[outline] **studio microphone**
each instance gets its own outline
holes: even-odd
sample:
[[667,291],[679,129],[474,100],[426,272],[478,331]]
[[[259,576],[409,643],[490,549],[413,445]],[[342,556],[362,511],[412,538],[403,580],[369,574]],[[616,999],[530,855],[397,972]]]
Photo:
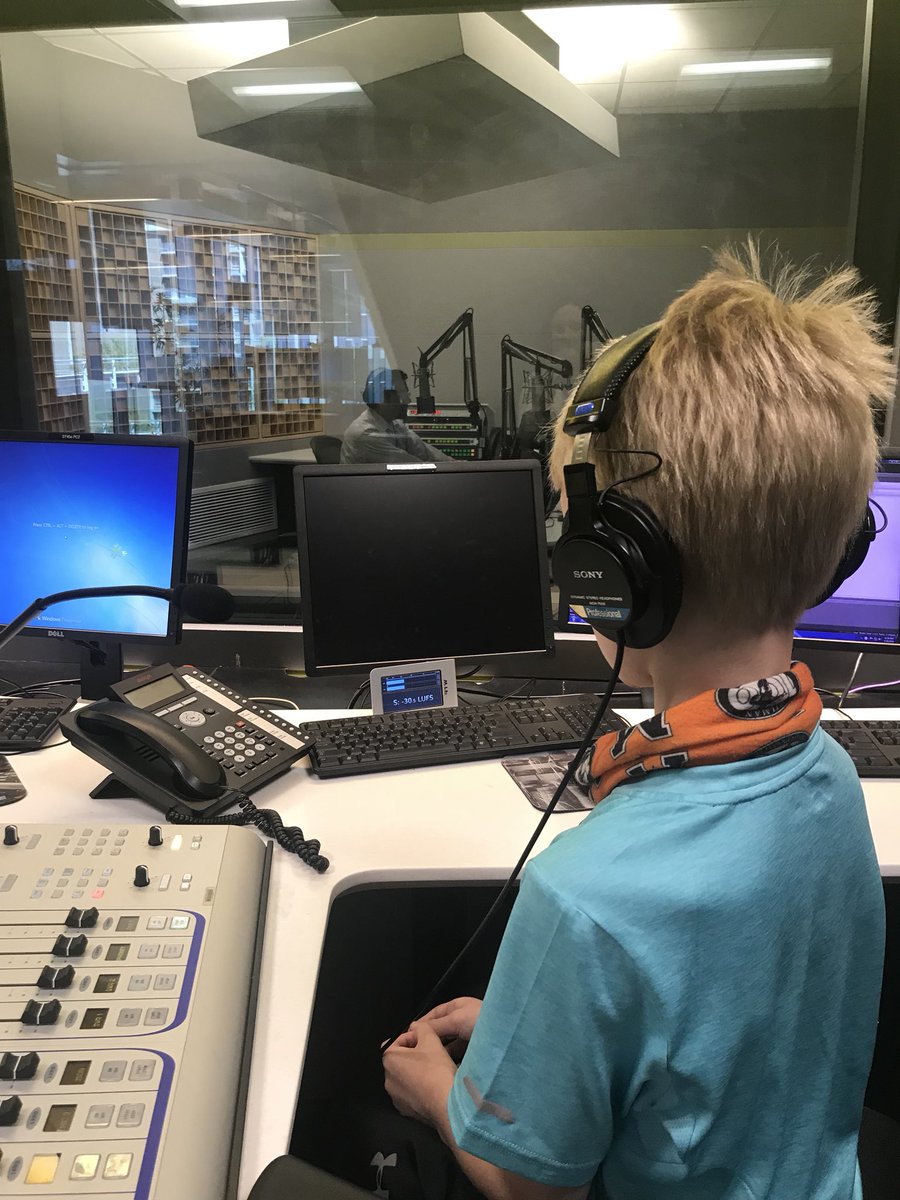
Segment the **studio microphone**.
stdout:
[[207,623],[217,623],[227,621],[234,612],[235,604],[234,599],[228,591],[216,585],[208,584],[179,584],[172,588],[159,588],[150,586],[134,585],[74,589],[56,593],[37,599],[4,627],[0,635],[0,650],[36,616],[48,607],[62,602],[74,600],[123,596],[145,596],[159,598],[174,604],[181,609],[185,616]]

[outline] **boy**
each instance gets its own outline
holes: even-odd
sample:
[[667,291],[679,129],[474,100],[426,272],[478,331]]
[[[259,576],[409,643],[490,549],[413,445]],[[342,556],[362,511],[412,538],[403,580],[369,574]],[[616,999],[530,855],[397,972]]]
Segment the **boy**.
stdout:
[[[590,454],[601,487],[643,469],[647,462],[605,450],[650,449],[662,455],[660,472],[621,489],[650,507],[680,552],[685,596],[672,632],[652,649],[625,651],[622,678],[653,690],[657,719],[620,744],[613,735],[599,739],[587,772],[597,806],[580,826],[563,834],[527,867],[483,1004],[469,997],[435,1009],[385,1053],[386,1088],[399,1110],[433,1124],[473,1185],[491,1200],[581,1200],[589,1191],[608,1200],[847,1200],[861,1196],[855,1146],[875,1035],[884,938],[882,889],[859,782],[847,756],[817,725],[821,706],[806,666],[791,663],[793,622],[823,591],[863,513],[877,462],[870,403],[890,394],[888,350],[877,341],[870,298],[854,295],[854,272],[839,272],[804,295],[804,278],[784,270],[769,288],[752,248],[746,264],[723,252],[711,272],[669,306],[653,346],[628,382],[609,432],[592,439]],[[560,489],[573,442],[562,431],[562,414],[551,457],[551,474]],[[683,752],[687,766],[662,771],[655,742],[665,727],[667,750]],[[443,1044],[456,1037],[469,1044],[458,1070]],[[610,662],[615,644],[597,636]]]

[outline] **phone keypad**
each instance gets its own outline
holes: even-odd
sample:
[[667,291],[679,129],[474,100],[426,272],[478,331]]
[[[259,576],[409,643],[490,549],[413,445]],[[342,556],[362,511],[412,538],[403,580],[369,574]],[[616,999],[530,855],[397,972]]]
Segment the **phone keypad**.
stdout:
[[203,741],[214,759],[237,776],[242,776],[262,765],[270,759],[277,757],[277,741],[240,718],[204,737]]

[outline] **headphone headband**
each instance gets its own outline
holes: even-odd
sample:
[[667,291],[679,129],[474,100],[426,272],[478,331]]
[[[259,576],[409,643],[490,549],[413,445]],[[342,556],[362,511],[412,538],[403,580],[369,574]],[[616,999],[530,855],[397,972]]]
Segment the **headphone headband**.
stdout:
[[564,433],[574,436],[606,432],[617,414],[622,389],[629,376],[639,365],[653,344],[661,324],[655,323],[638,330],[603,348],[580,382],[570,403],[564,425]]

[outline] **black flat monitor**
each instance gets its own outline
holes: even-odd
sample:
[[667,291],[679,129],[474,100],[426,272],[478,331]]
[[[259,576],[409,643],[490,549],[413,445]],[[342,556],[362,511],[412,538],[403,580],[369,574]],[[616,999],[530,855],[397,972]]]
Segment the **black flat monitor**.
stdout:
[[393,663],[549,652],[553,646],[540,465],[530,461],[491,461],[466,464],[438,463],[343,466],[300,466],[294,469],[305,664],[310,675],[324,670],[354,671]]
[[798,622],[794,635],[797,640],[841,650],[900,652],[900,449],[886,447],[882,452],[876,479],[871,494],[878,532],[861,567],[827,600],[804,613]]
[[[185,580],[192,458],[192,442],[177,437],[0,432],[0,473],[8,499],[5,532],[4,580],[0,592],[0,624],[7,624],[38,597],[75,588],[139,585],[170,588]],[[105,684],[121,677],[121,642],[176,641],[180,634],[180,610],[161,598],[128,596],[67,601],[47,608],[30,622],[23,633],[74,640],[86,649],[82,674],[83,695],[104,694]]]

